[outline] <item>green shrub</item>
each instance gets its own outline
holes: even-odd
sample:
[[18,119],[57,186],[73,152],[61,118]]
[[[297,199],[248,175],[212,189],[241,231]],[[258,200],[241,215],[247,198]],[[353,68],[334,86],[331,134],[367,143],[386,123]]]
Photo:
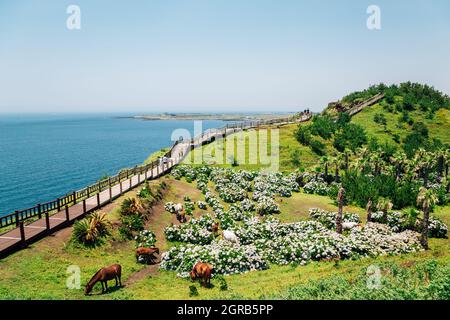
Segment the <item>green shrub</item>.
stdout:
[[323,155],[326,153],[325,150],[325,144],[316,139],[311,139],[310,144],[311,150],[318,155]]
[[334,140],[333,145],[338,151],[343,152],[347,148],[353,151],[367,143],[367,135],[365,129],[357,124],[349,123],[343,127],[341,131],[336,134]]
[[189,288],[189,296],[191,297],[198,296],[199,294],[197,289],[195,285],[190,285]]
[[143,217],[139,214],[133,214],[135,215],[123,216],[121,218],[121,225],[120,232],[124,237],[130,239],[128,238],[132,237],[134,231],[140,231],[144,229],[144,221]]
[[336,130],[337,126],[334,120],[328,115],[317,115],[313,117],[311,127],[310,125],[310,130],[311,134],[320,136],[321,137],[326,140],[330,139]]
[[218,276],[216,277],[219,283],[219,288],[221,291],[225,291],[228,290],[228,285],[226,279],[222,276]]
[[296,167],[300,166],[301,162],[301,159],[300,161],[301,154],[299,150],[297,149],[295,149],[295,150],[291,152],[291,163]]
[[311,134],[309,126],[306,126],[299,124],[297,131],[295,133],[295,137],[297,141],[303,145],[308,146],[310,146],[309,145],[311,141]]
[[450,270],[449,265],[438,265],[435,260],[421,263],[412,267],[401,267],[395,264],[386,264],[374,267],[380,269],[380,277],[378,278],[375,273],[370,273],[368,268],[362,268],[356,278],[351,279],[344,275],[336,275],[325,278],[311,280],[304,284],[295,285],[281,292],[268,296],[260,297],[264,299],[299,300],[410,300],[448,300],[450,289],[450,277],[448,277]]
[[72,238],[76,243],[81,244],[87,246],[95,246],[101,243],[102,239],[109,234],[110,223],[106,219],[105,213],[96,212],[85,218],[81,220],[75,222],[72,234]]
[[137,198],[125,198],[121,204],[120,213],[122,216],[133,215],[139,214],[142,210],[142,205],[139,199]]

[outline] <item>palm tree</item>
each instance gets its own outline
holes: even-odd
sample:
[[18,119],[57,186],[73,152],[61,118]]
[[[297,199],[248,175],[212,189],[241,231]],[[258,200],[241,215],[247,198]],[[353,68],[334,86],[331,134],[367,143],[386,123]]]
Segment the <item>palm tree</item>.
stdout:
[[367,222],[370,222],[371,221],[372,207],[372,202],[371,198],[369,198],[366,206],[367,216]]
[[349,159],[351,152],[351,150],[347,148],[345,148],[344,153],[343,151],[345,162],[344,161],[345,165],[345,170],[348,171],[349,167]]
[[327,156],[323,156],[321,159],[321,162],[324,167],[324,172],[325,176],[328,176],[328,170],[329,164],[330,162],[328,157]]
[[376,208],[378,210],[383,212],[383,221],[387,222],[387,217],[388,211],[392,209],[393,205],[390,199],[388,198],[380,197],[378,200]]
[[422,207],[423,214],[424,214],[422,227],[421,242],[422,246],[426,249],[428,249],[428,237],[429,215],[430,211],[433,207],[438,201],[438,197],[433,189],[428,189],[424,187],[420,187],[417,199],[417,205]]
[[401,173],[403,172],[404,166],[408,161],[408,159],[405,153],[401,151],[397,151],[390,159],[392,164],[395,166],[395,173],[396,179],[398,182]]
[[331,159],[331,163],[334,165],[335,169],[335,173],[334,177],[335,181],[338,181],[339,179],[339,171],[340,159],[338,157],[334,157]]
[[430,169],[434,166],[435,159],[435,155],[433,153],[425,151],[424,149],[420,148],[416,153],[413,159],[413,162],[415,166],[414,169],[417,173],[419,178],[422,178],[424,181],[424,186],[426,187],[428,183],[428,177]]
[[448,175],[448,165],[449,161],[450,153],[448,149],[439,149],[437,153],[438,158],[437,159],[437,168],[438,180],[441,181],[445,172],[445,177],[449,176]]
[[381,172],[381,168],[382,158],[380,153],[378,152],[373,152],[370,156],[370,162],[373,166],[373,174],[376,176],[380,174]]
[[342,232],[342,225],[343,207],[343,203],[345,191],[343,187],[342,186],[339,190],[337,199],[338,205],[338,213],[336,217],[336,232],[341,234]]

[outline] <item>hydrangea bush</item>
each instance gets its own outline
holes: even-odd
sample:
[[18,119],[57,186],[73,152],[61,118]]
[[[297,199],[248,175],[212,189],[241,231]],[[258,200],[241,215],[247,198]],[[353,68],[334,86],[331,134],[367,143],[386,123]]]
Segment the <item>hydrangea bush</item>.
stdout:
[[148,230],[142,230],[135,236],[136,246],[137,248],[141,247],[145,247],[149,248],[154,246],[156,242],[156,238],[155,234],[152,231]]
[[210,262],[214,265],[216,273],[223,274],[241,273],[252,270],[259,270],[267,268],[270,263],[283,265],[293,262],[303,264],[313,261],[337,259],[353,259],[372,256],[400,254],[422,250],[419,240],[419,233],[408,230],[396,234],[387,224],[369,223],[363,228],[361,227],[352,229],[348,235],[341,235],[329,229],[320,222],[312,220],[293,223],[283,223],[272,217],[263,220],[256,217],[243,221],[242,225],[235,224],[233,228],[240,240],[240,246],[222,241],[213,240],[206,246],[196,246],[192,244],[195,240],[188,240],[189,244],[174,247],[168,252],[163,255],[162,268],[168,270],[177,270],[181,276],[191,269],[195,262],[200,261]]
[[[316,208],[312,208],[310,209],[309,210],[309,215],[312,219],[317,221],[323,224],[326,228],[330,229],[334,229],[336,228],[336,224],[337,212],[331,212],[324,210]],[[342,221],[345,222],[351,222],[360,223],[360,218],[358,214],[357,214],[346,212],[343,213]]]

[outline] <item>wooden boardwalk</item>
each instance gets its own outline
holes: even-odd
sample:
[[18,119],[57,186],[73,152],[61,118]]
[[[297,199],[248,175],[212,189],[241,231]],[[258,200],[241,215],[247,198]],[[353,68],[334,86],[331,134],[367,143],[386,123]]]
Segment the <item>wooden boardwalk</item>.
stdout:
[[[83,217],[87,214],[99,209],[145,181],[158,178],[170,172],[172,168],[180,163],[189,152],[190,150],[201,146],[215,140],[225,137],[230,134],[240,131],[274,123],[266,121],[234,127],[227,127],[220,129],[207,131],[199,137],[191,140],[178,142],[172,147],[167,164],[159,164],[150,168],[146,171],[132,176],[128,179],[112,185],[107,189],[86,198],[81,201],[70,206],[63,207],[54,214],[45,213],[34,221],[26,224],[22,221],[17,223],[17,227],[0,235],[0,258],[8,255],[60,229],[71,225],[74,221]],[[275,123],[280,126],[291,123],[307,121],[312,117],[308,115],[292,121],[281,119]]]

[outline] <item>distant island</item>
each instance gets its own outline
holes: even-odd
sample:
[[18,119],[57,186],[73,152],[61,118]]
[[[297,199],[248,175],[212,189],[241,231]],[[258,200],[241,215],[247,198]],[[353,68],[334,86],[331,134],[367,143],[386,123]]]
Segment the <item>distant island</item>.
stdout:
[[234,121],[248,121],[269,119],[287,117],[295,114],[294,112],[286,113],[251,113],[247,114],[241,113],[167,113],[144,115],[138,115],[126,117],[121,118],[129,118],[143,120],[211,120]]

